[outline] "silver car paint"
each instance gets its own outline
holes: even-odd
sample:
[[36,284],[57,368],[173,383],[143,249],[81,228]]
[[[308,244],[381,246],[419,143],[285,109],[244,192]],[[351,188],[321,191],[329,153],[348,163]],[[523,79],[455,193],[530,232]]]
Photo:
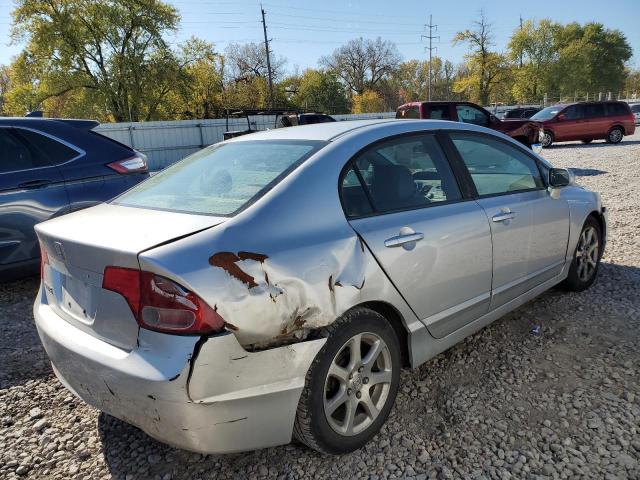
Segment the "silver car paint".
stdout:
[[[230,140],[237,141],[282,138],[308,138],[332,141],[246,210],[229,219],[180,214],[104,205],[37,226],[37,231],[49,252],[54,241],[60,241],[77,266],[96,273],[107,264],[136,266],[166,276],[196,292],[226,319],[228,334],[200,338],[180,337],[139,330],[138,345],[126,350],[95,330],[80,328],[51,307],[48,289],[55,263],[45,269],[45,281],[33,310],[40,335],[61,380],[86,401],[142,428],[151,435],[180,447],[206,452],[222,452],[263,447],[288,442],[304,375],[324,340],[307,340],[309,334],[334,321],[343,311],[366,302],[382,302],[399,314],[407,333],[410,362],[415,367],[562,280],[586,215],[601,210],[598,196],[573,185],[560,190],[557,201],[567,203],[570,213],[569,254],[554,276],[524,278],[528,289],[491,310],[487,310],[486,258],[476,260],[474,273],[486,283],[475,295],[459,291],[470,286],[456,271],[439,279],[441,295],[449,289],[453,298],[432,309],[426,304],[417,316],[404,298],[428,295],[431,285],[416,283],[397,288],[372,253],[378,248],[376,235],[363,232],[364,243],[344,217],[337,193],[339,175],[346,161],[364,146],[383,137],[410,132],[450,128],[481,131],[512,141],[508,137],[480,127],[448,122],[394,121],[325,124],[264,132]],[[439,265],[436,260],[449,256],[446,226],[437,213],[440,208],[470,212],[477,211],[478,202],[468,201],[424,210],[437,224],[426,247],[421,249],[424,265]],[[489,219],[484,226],[477,220],[478,230],[464,232],[486,244]],[[475,304],[482,305],[462,321],[453,313],[469,311]],[[448,318],[455,323],[440,322],[441,330],[433,329],[439,320]],[[364,222],[357,220],[352,225],[365,231]],[[91,251],[93,243],[106,253]],[[381,216],[371,222],[386,223]],[[124,229],[118,217],[124,214]],[[96,231],[85,232],[87,224]]]

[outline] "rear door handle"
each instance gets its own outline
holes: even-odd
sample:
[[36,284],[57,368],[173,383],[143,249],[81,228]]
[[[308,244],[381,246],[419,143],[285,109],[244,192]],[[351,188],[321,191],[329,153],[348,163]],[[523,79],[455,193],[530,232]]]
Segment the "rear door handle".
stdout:
[[385,240],[384,245],[390,248],[401,246],[410,243],[414,243],[424,238],[424,234],[417,232],[411,233],[398,235]]
[[41,179],[37,180],[35,180],[23,182],[17,185],[20,188],[33,189],[37,188],[41,188],[46,186],[52,183],[51,180]]
[[498,222],[504,222],[512,219],[516,217],[515,212],[507,211],[502,211],[501,213],[497,214],[492,217],[492,221],[497,223]]

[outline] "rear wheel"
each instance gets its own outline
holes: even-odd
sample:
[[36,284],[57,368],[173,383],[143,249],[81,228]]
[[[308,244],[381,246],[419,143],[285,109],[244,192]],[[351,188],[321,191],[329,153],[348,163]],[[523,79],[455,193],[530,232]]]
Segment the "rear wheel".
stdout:
[[609,132],[607,138],[607,142],[612,144],[616,144],[620,142],[621,141],[623,137],[623,133],[622,128],[618,127],[613,127]]
[[547,147],[551,146],[554,140],[554,137],[551,131],[545,131],[543,136],[542,143],[543,147]]
[[589,288],[596,278],[597,274],[603,247],[602,240],[602,235],[599,223],[592,217],[588,217],[581,232],[573,257],[568,276],[560,286],[566,290],[579,292]]
[[586,139],[582,140],[582,142],[583,144],[587,144],[591,143],[593,139]]
[[361,448],[377,433],[386,420],[393,405],[398,390],[401,359],[398,339],[392,327],[383,316],[369,309],[358,307],[346,313],[320,333],[328,338],[325,346],[321,349],[308,372],[305,385],[299,403],[294,426],[294,435],[300,441],[310,447],[324,453],[341,454]]

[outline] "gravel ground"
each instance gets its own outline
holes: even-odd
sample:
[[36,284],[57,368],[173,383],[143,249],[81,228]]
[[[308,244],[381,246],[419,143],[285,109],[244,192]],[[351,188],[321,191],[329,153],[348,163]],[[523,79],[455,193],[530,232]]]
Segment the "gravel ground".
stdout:
[[362,450],[337,458],[320,455],[297,444],[241,454],[204,456],[174,449],[156,442],[137,429],[88,407],[68,393],[56,380],[39,343],[32,320],[31,305],[37,289],[37,280],[24,280],[0,287],[0,478],[171,479],[242,478],[577,478],[620,479],[640,477],[640,194],[640,133],[616,146],[601,143],[556,145],[543,154],[558,166],[576,168],[579,183],[600,192],[610,212],[610,236],[598,281],[590,290],[576,295],[552,290],[415,370],[403,372],[401,390],[390,418],[380,434]]

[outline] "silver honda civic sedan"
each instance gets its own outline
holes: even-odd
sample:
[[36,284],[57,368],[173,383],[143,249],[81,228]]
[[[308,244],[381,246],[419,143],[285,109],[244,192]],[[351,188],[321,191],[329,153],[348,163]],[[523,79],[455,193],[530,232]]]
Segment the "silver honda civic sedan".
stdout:
[[33,310],[39,335],[60,381],[84,401],[139,428],[161,441],[193,451],[216,453],[248,450],[288,443],[294,438],[319,451],[337,454],[360,448],[378,432],[394,404],[402,367],[416,367],[556,284],[574,292],[590,287],[596,277],[606,238],[606,214],[598,195],[574,184],[571,172],[556,168],[509,137],[478,126],[444,121],[384,120],[327,123],[255,133],[211,146],[190,156],[107,203],[39,224],[36,228],[42,251],[42,284]]

